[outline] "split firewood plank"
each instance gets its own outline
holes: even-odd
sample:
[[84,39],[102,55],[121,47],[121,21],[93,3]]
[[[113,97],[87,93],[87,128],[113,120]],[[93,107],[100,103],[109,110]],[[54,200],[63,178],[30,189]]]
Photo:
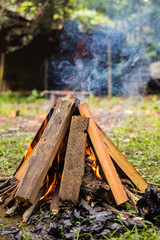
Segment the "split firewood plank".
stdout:
[[40,127],[34,138],[29,146],[28,145],[26,152],[28,149],[32,151],[28,154],[28,153],[24,155],[24,156],[18,168],[17,167],[15,174],[14,172],[14,177],[15,177],[20,181],[21,181],[28,167],[29,161],[31,157],[31,154],[33,154],[34,147],[36,146],[40,139],[43,133],[46,126],[47,126],[48,122],[51,117],[52,114],[54,110],[54,108],[51,108],[48,113],[46,117]]
[[84,175],[85,163],[86,144],[87,136],[87,131],[88,127],[89,119],[84,117],[78,116],[73,116],[72,118],[69,135],[67,147],[65,160],[64,167],[62,175],[61,183],[60,187],[59,198],[62,203],[65,202],[75,205],[79,200],[79,198],[80,188],[82,183],[82,179]]
[[106,135],[103,131],[103,130],[99,128],[99,131],[103,141],[105,144],[107,150],[109,154],[112,158],[122,170],[129,178],[141,192],[145,192],[145,188],[146,189],[148,185],[147,183],[141,176],[128,160],[125,157],[120,151]]
[[28,168],[23,179],[19,188],[16,194],[16,198],[22,201],[29,202],[33,204],[44,180],[50,167],[51,167],[59,148],[67,130],[70,123],[70,120],[74,110],[75,110],[75,104],[73,101],[65,100],[58,99],[56,107],[47,125],[41,138],[36,146],[34,151],[31,157]]
[[94,148],[101,165],[102,169],[110,187],[114,197],[117,204],[118,205],[119,205],[127,201],[129,199],[128,198],[125,192],[122,184],[119,177],[117,172],[111,159],[107,151],[106,150],[105,146],[99,133],[99,131],[91,113],[87,105],[88,104],[81,104],[78,106],[81,116],[89,117],[90,119],[89,123],[88,132],[89,135]]
[[33,154],[35,150],[35,148],[33,148],[31,152],[28,156],[24,161],[23,163],[15,174],[14,176],[17,180],[21,181],[25,175],[26,171],[27,171],[30,160],[31,159]]

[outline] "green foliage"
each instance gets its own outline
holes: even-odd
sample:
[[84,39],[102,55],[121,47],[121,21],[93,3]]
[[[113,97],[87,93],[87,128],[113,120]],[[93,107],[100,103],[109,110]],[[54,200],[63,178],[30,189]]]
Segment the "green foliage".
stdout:
[[[140,1],[122,0],[105,0],[107,1],[99,0],[67,0],[59,0],[61,1],[51,0],[46,1],[44,0],[25,0],[27,1],[19,0],[2,0],[1,4],[14,10],[27,17],[35,20],[34,22],[36,26],[34,29],[34,33],[41,29],[45,29],[50,28],[53,24],[58,26],[62,23],[64,19],[75,19],[83,25],[83,27],[89,28],[98,24],[102,24],[111,27],[115,27],[126,34],[126,39],[129,39],[129,43],[135,43],[139,44],[145,48],[145,52],[144,57],[151,59],[156,59],[157,55],[157,51],[160,47],[160,43],[159,40],[160,36],[159,27],[159,21],[160,9],[158,1],[144,0]],[[0,28],[2,25],[5,21],[8,21],[8,15],[3,15],[0,20]],[[23,40],[24,45],[28,43],[26,36]]]
[[75,20],[80,23],[83,27],[84,28],[91,28],[93,26],[100,24],[106,25],[110,27],[114,27],[114,23],[105,15],[94,10],[90,10],[86,8],[82,8],[79,10],[74,12],[71,17],[72,20]]
[[23,93],[21,95],[21,92],[17,93],[15,93],[10,90],[9,90],[5,92],[0,93],[0,104],[5,103],[17,103],[26,102],[26,103],[38,101],[44,98],[44,94],[43,92],[39,92],[35,89],[33,90],[32,90],[31,94],[27,96]]
[[20,7],[20,13],[24,15],[28,14],[27,13],[31,16],[33,16],[37,13],[37,9],[35,3],[32,1],[26,1],[22,2],[22,3]]

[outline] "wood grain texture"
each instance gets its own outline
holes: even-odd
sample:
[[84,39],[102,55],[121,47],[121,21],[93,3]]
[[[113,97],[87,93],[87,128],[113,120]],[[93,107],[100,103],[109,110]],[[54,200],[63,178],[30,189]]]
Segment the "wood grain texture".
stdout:
[[22,201],[29,202],[33,204],[39,191],[49,169],[51,167],[59,148],[62,141],[68,128],[72,114],[75,109],[75,105],[74,102],[67,100],[62,101],[61,99],[58,99],[56,107],[48,123],[40,140],[36,146],[29,162],[29,165],[24,177],[18,190],[16,194],[16,198]]
[[148,185],[147,183],[140,175],[137,171],[130,163],[120,151],[106,135],[103,131],[103,130],[99,128],[99,131],[103,141],[105,144],[107,150],[109,154],[112,158],[122,170],[135,185],[141,192],[145,192],[145,188],[146,189]]
[[35,136],[30,145],[27,149],[29,148],[32,149],[32,150],[28,156],[26,158],[25,154],[21,162],[20,163],[19,167],[17,168],[15,174],[14,172],[14,177],[16,177],[20,182],[23,178],[23,177],[25,174],[28,167],[31,156],[33,153],[35,145],[36,146],[40,139],[43,133],[46,126],[49,121],[54,110],[55,109],[51,108],[48,113],[46,117],[42,123],[40,127]]
[[90,118],[89,123],[88,132],[92,143],[100,163],[105,176],[109,184],[117,205],[119,205],[127,201],[129,199],[128,198],[124,190],[123,186],[119,177],[112,161],[108,153],[100,135],[97,126],[89,109],[87,105],[88,104],[81,104],[78,106],[81,116],[82,116]]
[[64,167],[62,175],[61,183],[60,187],[59,198],[61,202],[67,202],[73,204],[77,203],[79,201],[79,197],[80,189],[82,183],[82,179],[84,175],[85,163],[86,146],[87,134],[89,120],[90,119],[79,116],[74,116],[72,118],[69,135],[66,154]]

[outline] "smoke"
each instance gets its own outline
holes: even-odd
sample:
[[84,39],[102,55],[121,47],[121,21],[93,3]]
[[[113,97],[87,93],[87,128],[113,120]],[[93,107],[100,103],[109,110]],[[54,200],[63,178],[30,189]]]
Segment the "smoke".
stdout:
[[[145,13],[141,14],[139,5],[135,5],[132,9],[130,17],[118,18],[111,19],[115,22],[115,28],[103,27],[99,25],[90,32],[84,31],[83,32],[78,29],[78,24],[74,21],[65,21],[59,39],[60,53],[50,62],[49,73],[49,85],[50,89],[66,89],[82,91],[83,90],[91,92],[95,94],[107,94],[109,90],[109,72],[111,72],[111,76],[112,94],[115,95],[135,95],[139,94],[139,88],[150,79],[149,65],[151,61],[157,61],[156,56],[149,56],[149,45],[152,50],[154,49],[154,54],[158,54],[156,47],[158,43],[156,36],[157,26],[154,33],[154,37],[148,34],[147,25],[152,14],[148,13],[149,9],[147,8],[147,18]],[[160,18],[155,17],[155,21],[152,21],[152,25],[155,26],[160,23]],[[145,25],[146,29],[143,29]]]

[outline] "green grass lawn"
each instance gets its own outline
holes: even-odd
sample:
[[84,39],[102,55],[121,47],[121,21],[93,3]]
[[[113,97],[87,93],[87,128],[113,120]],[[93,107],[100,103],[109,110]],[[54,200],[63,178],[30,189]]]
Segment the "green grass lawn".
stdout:
[[[154,182],[160,184],[160,104],[160,98],[157,96],[150,96],[142,99],[135,97],[130,98],[114,97],[111,100],[106,97],[100,98],[92,96],[89,101],[93,114],[98,120],[100,126],[103,125],[105,131],[114,143],[147,181]],[[0,176],[9,176],[13,174],[22,158],[28,143],[30,142],[36,131],[22,131],[18,124],[17,130],[11,131],[17,125],[20,118],[29,117],[34,120],[34,116],[38,113],[44,113],[44,106],[49,108],[49,101],[43,98],[37,92],[28,97],[14,97],[10,92],[5,95],[0,95],[0,121],[2,118],[4,122],[0,126]],[[150,228],[146,227],[140,234],[136,228],[131,231],[126,229],[126,233],[116,238],[112,237],[111,239],[153,239],[157,240],[160,239],[160,230],[154,226]],[[18,117],[16,121],[10,121],[10,114],[11,110],[16,108],[20,109],[20,117]],[[20,122],[24,122],[22,118]],[[6,117],[6,123],[4,120]]]

